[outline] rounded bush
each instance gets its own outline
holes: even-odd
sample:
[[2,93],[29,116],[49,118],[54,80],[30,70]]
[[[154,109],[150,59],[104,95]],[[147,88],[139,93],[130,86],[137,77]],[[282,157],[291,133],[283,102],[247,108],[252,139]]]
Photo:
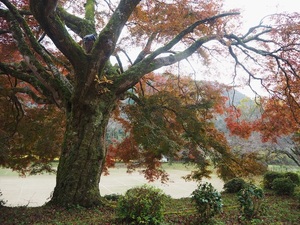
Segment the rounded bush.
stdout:
[[209,183],[204,183],[199,185],[197,189],[192,192],[192,201],[195,202],[198,213],[201,215],[201,222],[207,222],[214,216],[222,212],[222,201],[220,193]]
[[273,180],[272,185],[272,189],[277,193],[275,194],[282,195],[292,195],[296,186],[293,182],[289,177],[283,177],[281,178],[277,178]]
[[275,179],[280,178],[284,177],[283,176],[283,174],[278,172],[270,171],[266,173],[265,173],[263,177],[263,185],[265,189],[272,189],[272,183]]
[[236,193],[238,192],[245,187],[246,183],[242,178],[234,178],[230,180],[226,183],[225,183],[223,188],[225,192],[230,193]]
[[286,177],[290,178],[295,185],[300,185],[300,178],[298,174],[293,172],[286,172],[285,174],[284,172],[284,177]]
[[163,214],[164,202],[166,201],[167,197],[161,190],[151,186],[143,185],[143,186],[130,189],[119,199],[116,210],[118,218],[127,223],[125,224],[144,224],[151,225],[160,224],[163,220]]

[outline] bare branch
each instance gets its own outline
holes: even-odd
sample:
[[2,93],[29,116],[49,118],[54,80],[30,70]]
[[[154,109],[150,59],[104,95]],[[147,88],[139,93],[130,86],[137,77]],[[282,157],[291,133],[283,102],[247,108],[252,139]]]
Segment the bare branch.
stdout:
[[114,55],[118,63],[118,65],[120,69],[121,74],[124,73],[124,70],[122,62],[118,54],[117,53],[115,54]]
[[133,66],[133,63],[131,59],[127,53],[124,49],[117,49],[121,52],[124,53],[124,54],[129,62],[131,66],[132,64]]

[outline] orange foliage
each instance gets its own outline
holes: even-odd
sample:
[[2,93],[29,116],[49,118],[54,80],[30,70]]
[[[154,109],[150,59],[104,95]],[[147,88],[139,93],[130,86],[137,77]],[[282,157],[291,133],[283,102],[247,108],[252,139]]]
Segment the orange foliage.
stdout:
[[[146,178],[151,181],[160,178],[163,182],[167,181],[166,173],[160,168],[161,164],[159,161],[163,155],[167,157],[186,160],[197,165],[197,169],[185,178],[188,179],[200,179],[203,177],[209,177],[210,170],[208,168],[211,162],[205,157],[209,156],[216,166],[221,168],[224,163],[228,165],[235,164],[237,165],[231,169],[231,175],[222,171],[221,175],[231,177],[235,174],[242,175],[243,165],[248,167],[256,165],[258,168],[259,163],[250,160],[241,165],[236,163],[243,161],[240,158],[233,156],[227,143],[225,136],[216,129],[211,121],[216,115],[225,112],[230,113],[227,122],[230,127],[233,134],[241,135],[245,138],[249,136],[251,132],[250,125],[245,122],[241,124],[234,120],[238,120],[240,115],[236,110],[226,108],[225,103],[227,99],[221,95],[223,86],[215,83],[201,82],[196,82],[187,77],[179,77],[169,74],[160,75],[154,74],[148,74],[136,87],[132,101],[122,106],[120,105],[116,112],[115,116],[125,127],[127,135],[125,139],[119,144],[114,144],[110,149],[113,153],[116,159],[124,161],[128,166],[129,171],[142,167],[142,171]],[[120,116],[120,109],[121,107],[127,116]],[[220,160],[218,155],[225,157],[224,161]],[[259,172],[253,169],[254,174]]]
[[[217,15],[222,11],[222,7],[223,1],[212,1],[200,0],[196,1],[184,0],[175,0],[170,3],[165,1],[147,0],[142,2],[135,10],[130,19],[128,26],[131,35],[128,41],[135,41],[134,46],[138,43],[144,45],[143,41],[146,40],[154,34],[156,43],[159,45],[172,39],[182,31],[195,22],[201,20]],[[217,30],[222,30],[224,18],[209,24],[203,24],[197,27],[189,34],[185,36],[182,40],[183,43],[190,44],[194,42],[199,36],[211,34]],[[200,49],[201,54],[205,52]]]
[[299,129],[299,123],[296,121],[299,121],[299,109],[296,108],[292,109],[286,102],[279,100],[275,98],[271,98],[263,102],[264,110],[261,119],[257,120],[254,126],[255,130],[260,132],[262,135],[262,140],[266,142],[266,141],[270,141],[277,142],[277,138],[297,132]]
[[240,119],[241,115],[241,110],[237,108],[233,107],[229,107],[227,110],[227,116],[225,119],[225,121],[229,130],[232,135],[235,135],[246,139],[250,137],[250,136],[253,131],[253,125],[251,122],[244,120],[242,120]]
[[[283,46],[277,51],[280,53],[276,61],[269,61],[267,70],[272,72],[267,74],[269,75],[262,82],[269,93],[271,97],[262,99],[261,104],[263,109],[261,118],[254,123],[254,130],[261,132],[263,141],[271,141],[276,142],[279,137],[289,135],[293,135],[299,131],[300,119],[300,100],[299,96],[300,84],[300,58],[299,52],[300,18],[300,13],[294,13],[289,15],[283,14],[273,16],[274,29],[272,31],[272,37],[275,41],[275,42]],[[285,59],[280,62],[279,58]]]

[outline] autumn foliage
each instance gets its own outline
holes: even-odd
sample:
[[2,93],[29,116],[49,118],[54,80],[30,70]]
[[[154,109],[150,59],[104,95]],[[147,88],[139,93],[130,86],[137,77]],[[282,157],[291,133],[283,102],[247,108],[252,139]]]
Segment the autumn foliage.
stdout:
[[[256,59],[254,64],[251,69],[246,68],[239,60],[236,60],[236,65],[241,67],[249,76],[249,85],[257,95],[256,100],[259,117],[254,120],[245,117],[240,109],[236,107],[231,107],[227,112],[226,122],[231,133],[246,139],[250,137],[253,132],[258,132],[263,142],[279,143],[285,137],[288,141],[285,147],[279,147],[279,152],[284,152],[290,157],[299,165],[300,161],[298,132],[299,132],[299,84],[299,64],[300,66],[299,57],[299,20],[300,18],[298,13],[290,14],[276,14],[265,17],[264,19],[268,19],[271,28],[269,37],[267,34],[263,39],[262,45],[269,50],[264,53],[269,57]],[[258,95],[255,91],[251,84],[252,79],[259,80],[264,90],[263,95]],[[251,54],[245,53],[247,56],[247,60],[251,60]]]
[[[51,201],[55,204],[93,206],[100,203],[99,185],[101,174],[108,171],[103,165],[112,166],[116,160],[123,160],[128,166],[129,172],[140,166],[148,180],[160,179],[167,180],[167,176],[160,166],[160,158],[164,155],[173,159],[183,159],[198,166],[186,179],[199,179],[209,175],[209,169],[211,165],[216,167],[219,175],[226,179],[236,176],[256,174],[264,169],[254,154],[236,155],[232,153],[224,135],[214,127],[213,120],[217,114],[227,113],[227,124],[232,134],[247,138],[253,130],[260,130],[267,139],[291,132],[288,121],[279,125],[271,116],[282,116],[281,112],[275,110],[271,103],[291,109],[288,119],[298,114],[299,36],[299,14],[277,15],[264,18],[261,23],[241,35],[238,19],[240,13],[235,10],[224,12],[221,1],[191,0],[176,0],[172,1],[156,0],[82,1],[62,1],[55,5],[56,1],[20,0],[9,1],[2,0],[0,10],[0,99],[1,165],[25,172],[38,172],[43,169],[49,170],[49,166],[42,167],[59,155],[57,182]],[[209,66],[210,58],[224,58],[233,64],[233,78],[242,73],[246,74],[250,88],[253,80],[258,80],[276,98],[265,102],[265,114],[261,121],[244,122],[239,111],[225,105],[226,100],[222,95],[222,84],[193,81],[179,69],[179,63],[193,55],[199,57],[204,66]],[[123,125],[125,135],[122,141],[107,140],[106,129],[111,118]],[[85,49],[84,37],[95,33],[95,39],[90,43],[91,49]]]
[[59,157],[62,139],[63,139],[64,127],[65,120],[62,113],[53,106],[37,104],[29,97],[24,93],[17,93],[17,90],[24,87],[29,91],[31,87],[10,76],[0,76],[0,85],[3,89],[0,92],[0,165],[18,171],[21,175],[41,173],[45,171],[50,172],[54,171],[50,163]]
[[[225,87],[217,83],[194,81],[188,77],[179,77],[168,74],[158,75],[152,74],[143,79],[133,90],[129,98],[119,106],[114,118],[121,123],[126,131],[126,136],[122,142],[111,144],[108,155],[109,160],[113,157],[126,163],[129,172],[142,167],[146,178],[150,180],[161,179],[163,183],[168,180],[168,175],[160,168],[161,164],[160,160],[162,156],[167,157],[170,161],[179,160],[196,165],[196,169],[184,178],[191,180],[200,180],[204,177],[209,177],[211,172],[210,168],[212,165],[218,168],[219,174],[225,179],[229,179],[236,176],[250,176],[254,174],[258,174],[265,170],[265,167],[259,163],[259,159],[253,154],[245,155],[241,158],[232,154],[229,146],[223,133],[216,129],[213,122],[215,117],[231,110],[226,106],[227,98],[221,94]],[[106,166],[112,166],[115,161],[109,161]],[[220,153],[224,157],[221,161],[219,157]],[[126,114],[120,114],[121,109]],[[231,129],[235,129],[232,125]]]
[[233,106],[227,109],[227,116],[225,119],[225,121],[229,130],[232,135],[235,135],[245,139],[249,138],[253,130],[253,126],[252,123],[241,118],[241,115],[242,113],[240,109]]

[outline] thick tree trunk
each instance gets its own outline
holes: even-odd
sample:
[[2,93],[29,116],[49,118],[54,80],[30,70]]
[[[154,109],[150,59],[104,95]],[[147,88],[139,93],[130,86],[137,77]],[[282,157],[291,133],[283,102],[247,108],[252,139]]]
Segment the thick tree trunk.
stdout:
[[113,103],[106,100],[106,104],[103,100],[99,99],[96,101],[87,101],[89,104],[74,104],[71,111],[67,115],[67,125],[64,142],[57,172],[56,184],[50,204],[56,204],[65,206],[76,205],[87,207],[98,205],[101,203],[99,185],[101,174],[105,160],[106,154],[105,138],[106,128],[110,114],[113,108]]

